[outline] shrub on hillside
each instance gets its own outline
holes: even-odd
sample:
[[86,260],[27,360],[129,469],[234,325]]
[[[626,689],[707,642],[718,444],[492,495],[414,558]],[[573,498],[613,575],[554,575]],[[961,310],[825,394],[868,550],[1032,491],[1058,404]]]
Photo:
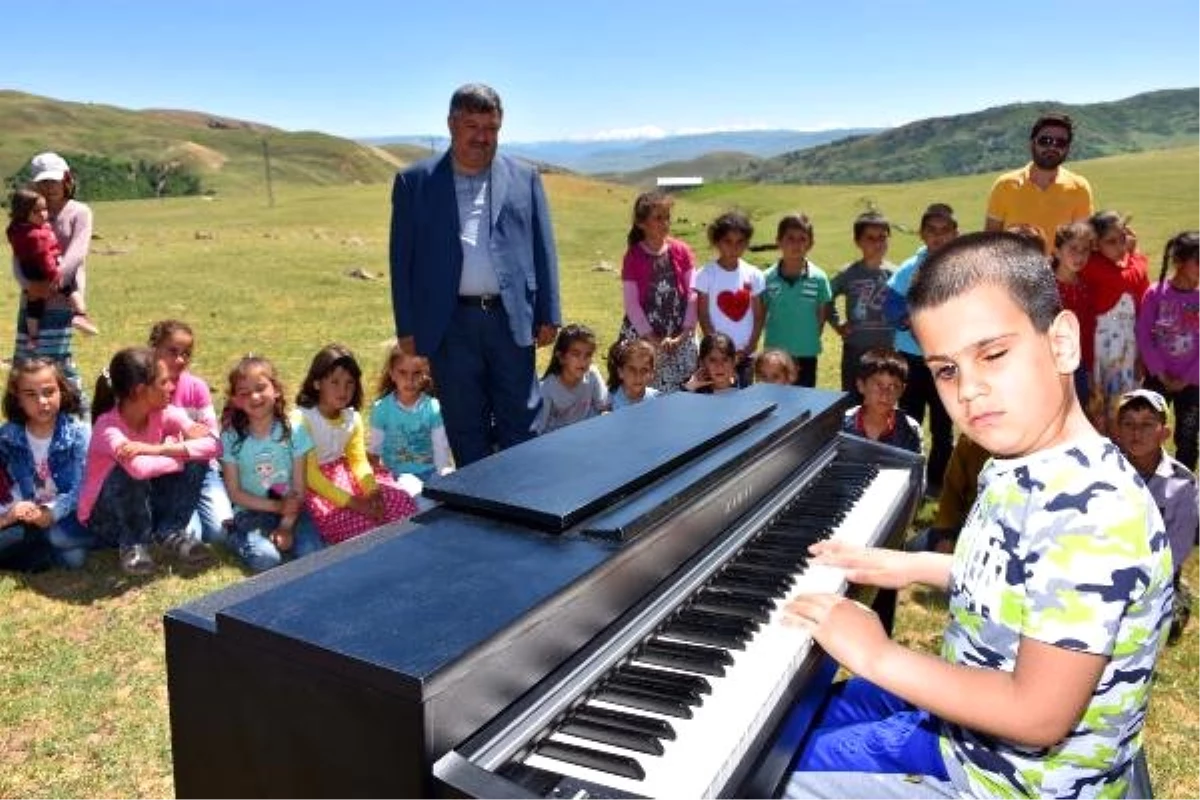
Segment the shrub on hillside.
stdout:
[[[96,155],[63,153],[63,157],[68,161],[76,181],[78,199],[86,201],[132,199],[202,194],[204,190],[199,177],[186,166],[177,162],[159,163],[139,159],[135,162]],[[28,181],[31,175],[27,164],[22,169],[5,179],[5,195]]]

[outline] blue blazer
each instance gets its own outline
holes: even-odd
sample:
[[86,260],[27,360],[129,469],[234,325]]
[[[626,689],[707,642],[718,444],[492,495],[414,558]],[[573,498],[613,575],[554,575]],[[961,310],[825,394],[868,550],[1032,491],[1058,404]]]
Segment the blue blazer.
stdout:
[[[396,335],[415,337],[416,352],[428,356],[437,351],[455,310],[463,260],[458,212],[450,153],[414,164],[397,174],[393,187],[390,244],[391,291]],[[492,208],[490,254],[496,270],[501,297],[516,345],[532,347],[537,327],[544,324],[561,325],[561,314],[556,252],[547,203],[540,176],[534,167],[497,153],[493,161],[491,175]]]

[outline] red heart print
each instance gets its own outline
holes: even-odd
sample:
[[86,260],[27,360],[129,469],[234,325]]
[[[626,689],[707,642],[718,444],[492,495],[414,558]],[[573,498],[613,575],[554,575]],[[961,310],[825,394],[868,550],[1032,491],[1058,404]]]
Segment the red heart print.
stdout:
[[736,322],[741,320],[749,310],[751,299],[751,293],[749,284],[743,284],[742,288],[735,292],[727,291],[720,292],[717,297],[717,306],[728,318]]

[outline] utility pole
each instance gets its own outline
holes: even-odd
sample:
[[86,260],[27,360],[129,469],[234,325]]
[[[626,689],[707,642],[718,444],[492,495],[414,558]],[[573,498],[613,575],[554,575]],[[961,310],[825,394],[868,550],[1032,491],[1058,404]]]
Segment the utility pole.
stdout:
[[262,143],[266,181],[269,203],[269,207],[273,208],[275,203],[273,189],[271,166],[270,159],[269,146],[267,138],[263,136]]

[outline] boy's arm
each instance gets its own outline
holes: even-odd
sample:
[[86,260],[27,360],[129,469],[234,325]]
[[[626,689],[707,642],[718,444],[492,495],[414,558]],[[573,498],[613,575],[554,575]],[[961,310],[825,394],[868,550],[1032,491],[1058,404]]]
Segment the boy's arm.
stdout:
[[944,720],[1028,747],[1050,747],[1061,741],[1078,723],[1099,681],[1107,661],[1106,656],[1069,650],[1022,636],[1014,672],[953,664],[936,656],[913,651],[889,639],[874,612],[840,595],[808,596],[799,619],[829,655],[852,672]]

